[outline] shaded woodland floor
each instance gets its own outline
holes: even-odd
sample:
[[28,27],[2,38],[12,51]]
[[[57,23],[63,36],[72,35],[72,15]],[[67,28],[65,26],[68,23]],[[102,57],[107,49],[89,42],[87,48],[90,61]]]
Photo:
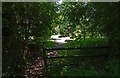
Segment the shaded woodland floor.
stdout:
[[44,61],[43,60],[39,58],[40,59],[38,59],[34,62],[32,64],[28,65],[26,70],[25,71],[25,76],[29,77],[36,76],[42,76],[43,73],[42,73],[44,66]]

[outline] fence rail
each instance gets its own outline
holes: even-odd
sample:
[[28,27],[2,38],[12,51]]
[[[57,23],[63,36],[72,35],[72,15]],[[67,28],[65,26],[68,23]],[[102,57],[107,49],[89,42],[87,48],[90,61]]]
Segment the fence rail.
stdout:
[[64,48],[46,48],[43,50],[47,51],[58,50],[74,50],[87,49],[109,49],[111,47],[109,46],[90,46],[86,47],[76,47]]
[[108,56],[108,53],[104,54],[94,55],[79,55],[67,56],[59,56],[51,57],[47,57],[47,59],[48,59],[61,58],[73,58],[86,57],[103,57],[101,56],[105,57]]

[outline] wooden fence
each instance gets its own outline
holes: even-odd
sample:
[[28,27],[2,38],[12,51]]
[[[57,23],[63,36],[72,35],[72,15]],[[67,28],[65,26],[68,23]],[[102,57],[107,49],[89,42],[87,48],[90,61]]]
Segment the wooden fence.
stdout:
[[[45,48],[44,51],[44,56],[43,54],[44,58],[43,57],[44,61],[44,66],[46,70],[46,67],[50,64],[47,64],[47,60],[50,59],[63,58],[76,58],[87,57],[85,58],[90,57],[102,57],[107,58],[109,55],[110,50],[110,46],[91,46],[87,47],[80,47],[74,48],[76,47],[66,48]],[[66,56],[61,56],[49,57],[47,56],[47,52],[53,51],[57,51],[61,50],[59,51],[64,50],[86,50],[87,49],[93,49],[91,50],[95,49],[99,50],[102,49],[107,50],[107,53],[104,53],[103,55],[103,53],[95,55],[80,55]]]

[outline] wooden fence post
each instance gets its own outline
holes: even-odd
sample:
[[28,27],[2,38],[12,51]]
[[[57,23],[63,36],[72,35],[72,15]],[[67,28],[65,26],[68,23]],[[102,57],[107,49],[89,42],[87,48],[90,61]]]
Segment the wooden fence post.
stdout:
[[46,51],[48,50],[44,49],[43,51],[43,55],[44,65],[44,76],[46,76],[47,68],[47,60]]

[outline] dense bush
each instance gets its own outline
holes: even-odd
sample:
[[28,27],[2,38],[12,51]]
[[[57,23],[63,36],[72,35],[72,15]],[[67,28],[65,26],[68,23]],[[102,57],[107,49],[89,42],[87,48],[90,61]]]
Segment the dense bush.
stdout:
[[119,72],[120,67],[120,63],[119,59],[115,59],[107,61],[104,63],[104,68],[100,69],[102,70],[97,70],[97,68],[95,68],[95,66],[89,64],[88,66],[88,63],[84,62],[82,62],[77,66],[63,65],[61,64],[57,66],[58,65],[52,65],[54,66],[50,68],[48,72],[49,72],[48,75],[51,76],[101,76],[99,77],[103,76],[104,78],[104,76],[108,77],[112,77],[110,76],[115,77],[120,77]]
[[67,46],[65,47],[70,47],[74,46],[74,47],[87,46],[101,46],[105,45],[103,46],[108,45],[107,39],[105,38],[86,38],[85,41],[82,37],[81,39],[76,39],[75,41],[71,41],[65,45]]
[[109,73],[110,71],[109,75],[115,76],[119,76],[120,77],[119,71],[120,73],[119,68],[120,70],[120,59],[109,59],[107,63],[106,64],[106,68],[109,69]]

